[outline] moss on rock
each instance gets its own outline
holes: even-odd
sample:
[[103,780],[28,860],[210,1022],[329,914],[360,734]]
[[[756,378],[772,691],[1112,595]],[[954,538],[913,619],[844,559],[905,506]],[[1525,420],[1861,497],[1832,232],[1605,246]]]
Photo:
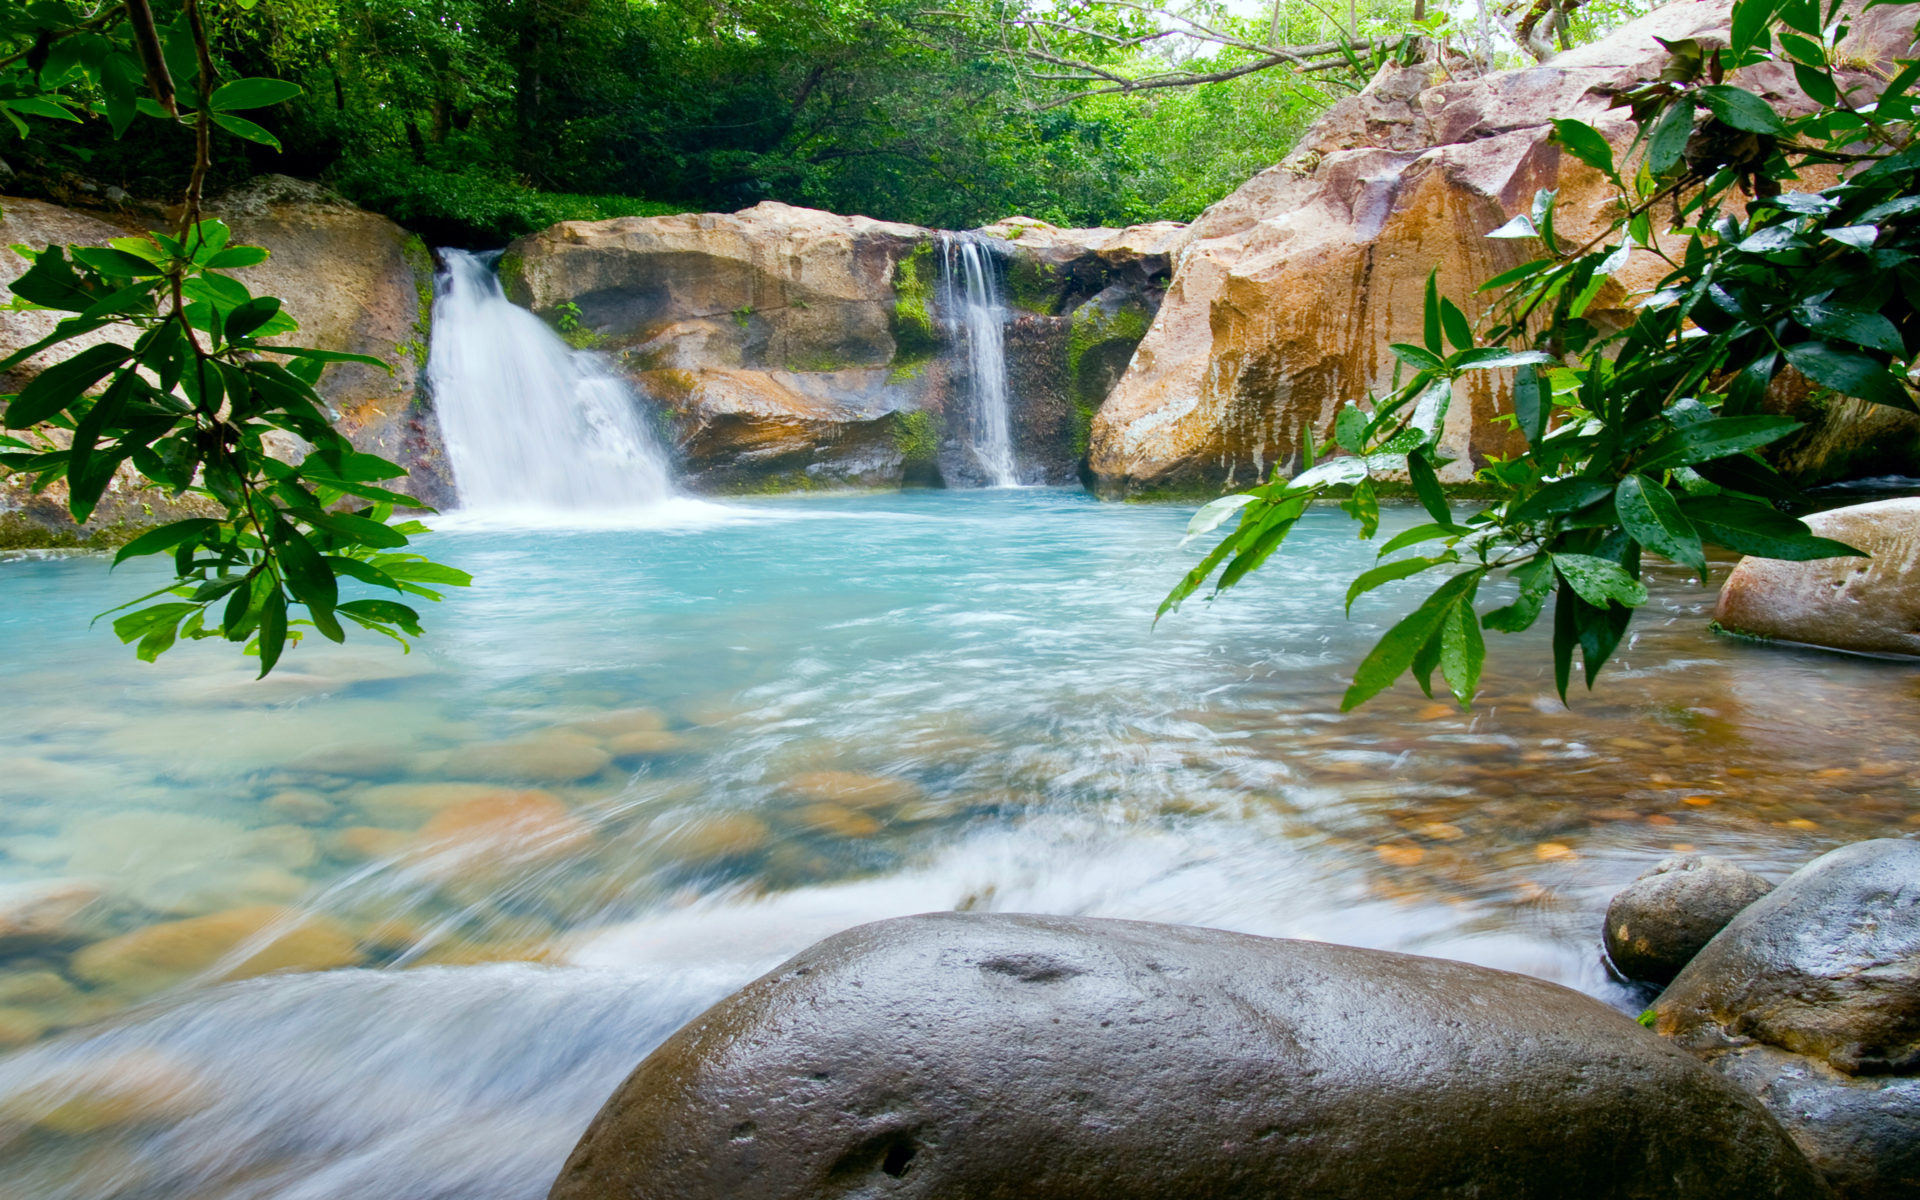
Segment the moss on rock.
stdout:
[[896,296],[891,324],[897,348],[897,358],[922,359],[932,356],[937,347],[938,339],[933,310],[938,268],[934,260],[933,243],[928,241],[918,243],[913,250],[896,264],[893,283]]

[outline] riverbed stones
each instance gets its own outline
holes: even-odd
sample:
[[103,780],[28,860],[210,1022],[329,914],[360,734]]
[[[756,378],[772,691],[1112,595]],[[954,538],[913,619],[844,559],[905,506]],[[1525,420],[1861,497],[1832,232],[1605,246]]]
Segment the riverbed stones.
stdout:
[[454,756],[459,768],[476,776],[526,784],[561,784],[574,782],[597,774],[612,762],[612,755],[595,740],[584,735],[555,730],[515,739],[466,747]]
[[1753,1098],[1594,1000],[1542,981],[1448,961],[1185,927],[1033,916],[938,913],[865,925],[828,938],[711,1008],[647,1056],[596,1117],[552,1188],[552,1200],[899,1197],[1143,1200],[1170,1197],[1621,1197],[1813,1197],[1827,1194],[1818,1176]]
[[85,939],[88,931],[81,918],[102,899],[102,889],[96,884],[82,879],[56,879],[0,886],[0,959]]
[[1744,557],[1721,588],[1714,619],[1724,630],[1744,635],[1870,654],[1920,655],[1920,498],[1909,497],[1861,504],[1810,515],[1803,520],[1815,533],[1861,550],[1871,557],[1841,557],[1800,562]]
[[351,936],[329,919],[278,906],[252,906],[147,926],[82,948],[71,959],[72,975],[92,985],[136,993],[149,992],[218,967],[222,978],[240,979],[283,970],[312,971],[359,964],[361,957]]
[[1656,983],[1668,983],[1733,917],[1772,888],[1762,877],[1720,857],[1686,854],[1664,859],[1612,898],[1606,914],[1604,938],[1609,959],[1626,979]]
[[1810,863],[1742,912],[1692,960],[1654,1004],[1657,1031],[1687,1046],[1705,1052],[1756,1042],[1811,1056],[1849,1074],[1914,1073],[1920,1066],[1920,841],[1876,839],[1841,847]]

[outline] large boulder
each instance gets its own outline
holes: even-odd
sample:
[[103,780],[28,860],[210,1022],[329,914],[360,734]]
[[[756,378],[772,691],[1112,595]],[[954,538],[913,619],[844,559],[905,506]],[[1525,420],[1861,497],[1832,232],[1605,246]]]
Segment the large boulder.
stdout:
[[1717,599],[1714,620],[1721,629],[1743,635],[1870,654],[1920,655],[1920,497],[1879,501],[1826,511],[1804,518],[1813,532],[1865,552],[1869,557],[1848,556],[1800,562],[1745,557],[1730,574]]
[[1690,962],[1652,1007],[1656,1030],[1708,1059],[1717,1070],[1759,1096],[1843,1197],[1877,1200],[1920,1197],[1920,843],[1900,838],[1853,843],[1818,858],[1743,911]]
[[1605,917],[1604,940],[1610,962],[1628,979],[1663,984],[1668,982],[1742,910],[1768,892],[1772,886],[1760,876],[1719,857],[1688,854],[1664,859],[1612,898]]
[[[608,353],[666,418],[683,483],[706,491],[984,481],[969,453],[965,367],[957,353],[946,250],[955,236],[918,227],[765,202],[739,212],[564,223],[513,243],[500,265],[508,295],[561,327],[575,345]],[[1005,334],[1015,455],[1028,482],[1066,482],[1079,473],[1092,414],[1120,372],[1107,364],[1139,342],[1171,270],[1170,246],[1180,227],[1167,225],[1124,230],[1065,230],[1019,218],[969,235],[983,247],[1011,302]],[[1075,323],[1075,314],[1096,299],[1123,318]],[[1101,345],[1082,378],[1073,339]]]
[[1757,1042],[1820,1058],[1840,1070],[1856,1074],[1912,1073],[1920,1064],[1920,841],[1877,839],[1846,845],[1815,860],[1737,916],[1681,973],[1655,1003],[1656,1030],[1694,1049],[1707,1050]]
[[1201,929],[1116,921],[946,913],[877,922],[830,937],[705,1012],[647,1057],[598,1114],[553,1186],[552,1200],[899,1197],[979,1198],[1348,1197],[1813,1197],[1827,1194],[1818,1176],[1754,1099],[1604,1005],[1551,983],[1448,961]]
[[[1311,128],[1291,155],[1207,210],[1192,226],[1165,302],[1126,374],[1095,421],[1089,467],[1108,495],[1217,490],[1254,484],[1275,464],[1295,460],[1305,437],[1323,435],[1341,404],[1389,391],[1396,365],[1388,344],[1420,341],[1425,280],[1437,268],[1439,289],[1475,316],[1487,306],[1476,286],[1538,252],[1534,244],[1483,236],[1530,206],[1538,189],[1558,190],[1557,229],[1573,245],[1603,230],[1613,189],[1551,141],[1550,117],[1577,118],[1593,125],[1623,154],[1636,132],[1621,110],[1608,109],[1614,90],[1657,76],[1667,53],[1656,39],[1725,35],[1730,6],[1722,0],[1677,0],[1591,44],[1531,67],[1445,82],[1431,65],[1385,67],[1362,94],[1339,103]],[[1462,480],[1489,458],[1518,449],[1517,435],[1493,420],[1512,411],[1506,373],[1488,372],[1460,386],[1441,444],[1456,460],[1441,477]],[[1906,50],[1913,22],[1883,8],[1857,21],[1847,61],[1883,59]],[[1588,313],[1601,324],[1626,319],[1634,292],[1665,273],[1659,258],[1641,249]],[[1787,107],[1805,103],[1789,75],[1769,63],[1740,78]]]
[[[426,355],[433,271],[425,246],[390,220],[356,209],[316,186],[280,176],[266,176],[208,203],[206,215],[224,219],[233,227],[235,243],[261,244],[274,253],[267,262],[235,273],[256,293],[278,295],[303,327],[286,342],[375,355],[392,364],[393,373],[355,364],[330,366],[319,389],[354,444],[409,468],[409,485],[427,504],[442,505],[452,498],[437,426],[417,396],[416,381]],[[0,545],[83,540],[205,510],[192,498],[176,502],[124,469],[87,525],[77,528],[65,514],[65,489],[59,484],[36,497],[18,480],[0,476]],[[0,196],[0,245],[92,244],[166,225],[159,215],[115,212],[84,213],[36,200]],[[58,313],[0,310],[0,357],[51,333]],[[0,381],[0,390],[13,391],[66,351],[37,354]],[[27,270],[27,260],[10,249],[0,248],[0,276],[10,280]],[[117,336],[110,327],[85,336],[75,346],[111,341]],[[0,303],[12,296],[0,285]]]

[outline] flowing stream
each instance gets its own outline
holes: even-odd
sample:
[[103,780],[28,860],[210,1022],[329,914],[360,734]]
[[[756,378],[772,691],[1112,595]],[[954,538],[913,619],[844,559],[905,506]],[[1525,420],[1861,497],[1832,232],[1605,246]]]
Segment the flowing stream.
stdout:
[[1000,298],[994,257],[977,235],[942,233],[942,308],[953,331],[967,346],[967,384],[969,399],[970,447],[977,464],[992,487],[1014,487],[1020,482],[1012,441],[1004,335],[1007,311]]
[[598,519],[655,505],[671,496],[665,457],[646,428],[632,390],[597,355],[573,350],[536,316],[508,301],[493,270],[498,256],[441,250],[445,269],[436,282],[432,344],[427,376],[463,508],[471,512],[536,518],[557,513],[591,513]]
[[[9,648],[9,686],[0,693],[0,910],[34,888],[97,896],[52,939],[1,942],[0,1194],[51,1200],[537,1200],[601,1100],[650,1048],[699,1009],[824,934],[885,915],[958,908],[1170,920],[1455,957],[1561,981],[1633,1011],[1644,999],[1608,981],[1596,957],[1600,913],[1613,889],[1678,846],[1725,854],[1777,877],[1837,842],[1912,830],[1920,757],[1916,678],[1906,666],[1715,639],[1705,628],[1712,593],[1663,568],[1620,663],[1568,713],[1553,696],[1545,629],[1493,640],[1485,696],[1470,714],[1404,686],[1351,715],[1337,708],[1344,681],[1375,638],[1419,597],[1419,585],[1391,584],[1340,617],[1345,584],[1373,558],[1340,515],[1312,512],[1263,577],[1152,625],[1154,605],[1198,553],[1178,548],[1185,507],[1099,504],[1076,492],[1024,489],[786,498],[723,510],[727,522],[563,532],[472,525],[428,538],[428,552],[474,572],[477,586],[426,613],[428,632],[410,656],[371,641],[302,644],[261,684],[224,643],[193,643],[143,665],[88,619],[164,578],[157,563],[47,556],[0,563],[0,637]],[[1383,536],[1426,518],[1388,505]]]

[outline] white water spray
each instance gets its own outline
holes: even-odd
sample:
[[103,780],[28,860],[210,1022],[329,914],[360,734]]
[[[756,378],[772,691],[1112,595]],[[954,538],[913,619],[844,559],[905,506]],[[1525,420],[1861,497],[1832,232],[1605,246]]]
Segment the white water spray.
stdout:
[[993,260],[986,248],[971,234],[943,234],[942,310],[956,335],[964,338],[967,348],[968,375],[971,403],[971,452],[993,487],[1011,487],[1020,484],[1012,444],[1004,338],[1006,311],[1000,299]]
[[654,506],[672,495],[664,455],[645,428],[632,390],[595,355],[574,351],[537,317],[507,300],[493,271],[494,258],[451,249],[441,251],[446,269],[437,281],[431,351],[427,374],[463,510],[486,512],[625,511]]

